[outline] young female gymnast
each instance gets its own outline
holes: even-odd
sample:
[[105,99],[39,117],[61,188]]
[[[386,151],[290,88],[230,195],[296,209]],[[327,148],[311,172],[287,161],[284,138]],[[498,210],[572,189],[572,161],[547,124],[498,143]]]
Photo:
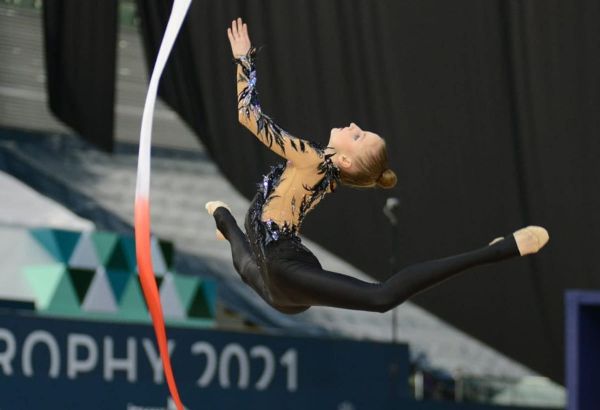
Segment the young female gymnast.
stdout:
[[250,286],[271,306],[284,313],[299,313],[315,305],[384,312],[400,304],[410,297],[468,268],[517,256],[535,253],[549,240],[547,231],[540,227],[530,226],[519,230],[506,238],[497,238],[487,246],[465,253],[406,267],[381,283],[367,283],[345,275],[324,270],[318,260],[300,241],[299,228],[305,216],[327,194],[334,191],[339,183],[354,187],[373,187],[392,188],[396,182],[396,175],[387,167],[386,142],[377,134],[363,130],[354,123],[347,127],[332,129],[327,147],[295,137],[284,131],[262,112],[256,90],[255,48],[251,46],[246,24],[238,17],[227,31],[237,69],[238,114],[240,122],[273,151],[287,160],[286,164],[275,165],[258,185],[259,189],[251,204],[245,220],[246,236],[240,229],[226,204],[219,201],[207,202],[206,208],[216,221],[218,239],[226,238],[230,243],[234,267],[244,281]]

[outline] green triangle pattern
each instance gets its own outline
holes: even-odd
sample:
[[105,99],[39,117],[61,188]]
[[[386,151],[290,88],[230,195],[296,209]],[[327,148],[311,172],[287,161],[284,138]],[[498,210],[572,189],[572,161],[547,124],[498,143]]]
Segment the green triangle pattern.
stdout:
[[119,305],[119,316],[125,319],[148,319],[149,315],[147,311],[145,300],[144,300],[139,282],[138,277],[132,274],[126,286]]
[[73,231],[53,229],[52,231],[54,235],[56,243],[58,247],[62,262],[67,263],[71,257],[76,246],[79,240],[81,234]]
[[68,274],[64,273],[61,277],[51,301],[46,310],[48,312],[53,313],[75,315],[79,315],[81,312],[80,307],[75,290],[72,285]]
[[202,281],[197,288],[196,292],[187,311],[189,317],[196,318],[214,318],[215,311],[215,307],[214,303],[215,299],[214,295],[215,291],[214,283],[207,281]]
[[171,269],[173,265],[174,253],[174,246],[172,242],[163,240],[159,240],[159,246],[163,255],[163,256],[167,270]]
[[179,298],[184,309],[188,310],[198,287],[199,283],[199,278],[191,276],[185,276],[180,274],[174,273],[173,277]]
[[79,268],[90,269],[95,270],[99,265],[97,254],[91,238],[91,232],[82,232],[79,238],[79,240],[69,260],[69,266]]
[[113,248],[111,253],[106,261],[105,265],[107,269],[122,270],[130,270],[131,268],[129,260],[126,255],[126,252],[121,240],[118,240]]
[[98,257],[99,262],[105,267],[113,253],[114,249],[118,242],[118,235],[110,232],[105,232],[100,231],[92,233],[92,241],[94,244]]
[[174,281],[174,277],[172,273],[167,272],[164,277],[164,280],[161,288],[159,294],[165,319],[184,320],[187,318],[186,310],[182,304]]
[[130,271],[110,270],[106,271],[111,288],[115,296],[115,299],[119,302],[124,294],[126,287],[133,275]]
[[124,253],[128,263],[128,270],[135,271],[137,264],[136,255],[135,240],[133,236],[129,235],[125,235],[120,237],[120,242]]
[[88,313],[92,312],[96,313],[111,314],[116,314],[118,311],[118,304],[116,300],[104,267],[100,265],[97,269],[90,287],[81,306],[82,310]]
[[72,284],[76,293],[80,305],[82,303],[89,288],[95,274],[95,270],[86,269],[78,268],[69,268],[68,273]]
[[164,275],[168,269],[166,265],[164,257],[161,249],[159,245],[159,241],[157,237],[153,235],[151,238],[151,247],[152,265],[154,272],[156,276],[164,276]]
[[[96,271],[93,265],[105,266],[106,277],[119,311],[113,315],[115,320],[137,321],[147,323],[150,318],[139,280],[135,250],[135,240],[133,236],[100,231],[82,233],[64,230],[42,228],[30,230],[31,234],[49,254],[62,263],[40,266],[31,266],[24,269],[24,273],[33,291],[37,310],[58,314],[79,315],[83,314],[90,315],[83,307],[95,277]],[[181,323],[196,323],[198,319],[208,322],[214,321],[216,301],[216,282],[176,273],[170,273],[174,262],[174,247],[172,242],[161,240],[154,238],[153,247],[153,261],[160,272],[156,274],[155,279],[159,291],[164,282],[164,275],[168,274],[173,279],[168,292],[172,303],[179,303],[187,315],[187,319],[181,318]],[[79,261],[80,267],[67,267],[67,260]],[[85,249],[80,241],[85,236],[87,245]],[[114,314],[108,312],[103,312],[107,317]]]
[[[159,293],[160,295],[160,292],[161,286],[164,280],[164,276],[154,276],[156,286]],[[145,308],[149,311],[147,303],[145,297],[144,299],[143,291],[139,277],[140,276],[136,276],[138,285],[141,293]]]
[[47,252],[58,261],[62,262],[61,251],[56,241],[55,237],[52,233],[50,229],[40,228],[35,229],[31,229],[30,232],[33,237],[40,243]]
[[45,310],[49,305],[62,276],[63,276],[66,270],[66,266],[63,264],[58,264],[54,265],[25,267],[23,270],[28,281],[34,293],[36,308],[38,310]]
[[216,314],[217,290],[216,282],[212,280],[203,280],[204,288],[204,295],[207,300],[208,305],[210,308],[211,314],[211,318],[214,318]]

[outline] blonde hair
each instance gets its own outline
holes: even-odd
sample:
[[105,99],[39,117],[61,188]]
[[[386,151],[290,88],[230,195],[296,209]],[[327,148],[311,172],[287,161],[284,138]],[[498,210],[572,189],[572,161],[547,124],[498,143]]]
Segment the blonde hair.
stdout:
[[345,185],[356,188],[370,188],[377,187],[385,189],[393,188],[397,182],[397,176],[388,166],[387,152],[385,140],[384,139],[380,149],[367,155],[363,155],[355,158],[356,170],[352,172],[340,169],[340,181]]

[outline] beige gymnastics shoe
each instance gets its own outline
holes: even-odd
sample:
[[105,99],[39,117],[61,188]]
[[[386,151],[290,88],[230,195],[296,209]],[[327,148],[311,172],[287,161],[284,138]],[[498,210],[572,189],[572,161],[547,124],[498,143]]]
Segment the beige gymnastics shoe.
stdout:
[[545,228],[537,226],[529,226],[516,231],[513,233],[521,256],[536,253],[549,241],[549,236],[548,232]]
[[[215,210],[219,207],[224,207],[228,209],[231,213],[231,210],[229,206],[225,203],[221,201],[210,201],[205,204],[205,207],[210,215],[212,216]],[[224,240],[226,239],[222,233],[217,229],[216,230],[216,239],[219,240]]]
[[225,203],[221,201],[210,201],[205,204],[205,207],[209,214],[212,216],[215,210],[219,207],[224,207],[228,209],[231,213],[231,208]]

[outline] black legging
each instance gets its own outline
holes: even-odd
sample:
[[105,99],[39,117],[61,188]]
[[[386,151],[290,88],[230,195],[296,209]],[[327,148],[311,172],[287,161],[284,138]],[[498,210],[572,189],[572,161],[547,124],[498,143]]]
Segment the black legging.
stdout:
[[233,265],[242,278],[268,303],[280,311],[287,313],[297,313],[316,305],[370,311],[385,312],[397,306],[416,294],[441,282],[471,267],[507,259],[519,255],[518,247],[513,235],[509,235],[499,242],[468,252],[457,255],[415,264],[404,268],[381,283],[369,283],[338,273],[324,270],[315,256],[304,246],[290,240],[282,240],[269,244],[267,248],[268,272],[262,273],[254,259],[246,236],[238,226],[234,218],[226,208],[218,207],[213,214],[218,228],[228,240],[231,246]]

